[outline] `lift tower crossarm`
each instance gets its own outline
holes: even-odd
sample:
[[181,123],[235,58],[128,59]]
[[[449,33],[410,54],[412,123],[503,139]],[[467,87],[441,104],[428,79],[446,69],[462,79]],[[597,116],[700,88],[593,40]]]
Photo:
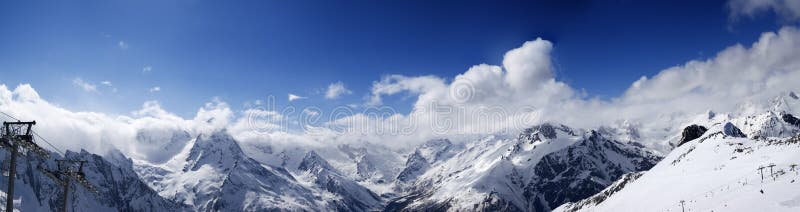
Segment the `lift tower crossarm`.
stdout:
[[40,165],[38,169],[47,176],[51,178],[64,188],[63,189],[60,211],[66,212],[68,205],[68,196],[70,189],[71,181],[77,182],[90,192],[95,194],[98,192],[95,186],[94,186],[85,178],[85,174],[82,172],[83,164],[87,161],[79,160],[56,160],[57,164],[58,170],[54,171],[48,170]]

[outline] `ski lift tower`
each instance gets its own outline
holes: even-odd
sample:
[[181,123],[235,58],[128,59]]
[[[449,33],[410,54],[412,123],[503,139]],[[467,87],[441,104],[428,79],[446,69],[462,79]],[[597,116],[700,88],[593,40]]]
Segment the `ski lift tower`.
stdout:
[[15,122],[4,122],[1,130],[0,131],[0,146],[9,151],[10,153],[8,161],[9,161],[8,180],[8,187],[6,195],[6,211],[13,211],[13,204],[14,184],[16,176],[16,162],[18,154],[23,153],[32,152],[43,158],[48,158],[49,154],[42,148],[33,142],[32,130],[31,127],[37,123],[34,121],[27,122],[17,121]]
[[68,196],[70,189],[71,181],[75,181],[84,187],[84,188],[93,193],[97,193],[97,189],[87,180],[82,170],[83,166],[86,161],[82,160],[56,160],[58,169],[59,170],[53,171],[48,170],[41,166],[38,166],[39,170],[59,184],[63,187],[62,199],[60,211],[65,212],[67,211],[68,200]]

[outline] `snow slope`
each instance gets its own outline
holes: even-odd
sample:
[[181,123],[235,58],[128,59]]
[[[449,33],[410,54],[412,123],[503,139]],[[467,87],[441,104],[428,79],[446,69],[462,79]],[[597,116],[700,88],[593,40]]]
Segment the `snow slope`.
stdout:
[[[800,211],[800,172],[796,166],[800,163],[800,138],[797,134],[798,127],[776,118],[780,112],[770,111],[761,115],[744,117],[713,125],[700,137],[680,146],[674,150],[652,169],[637,177],[627,177],[593,197],[580,201],[563,205],[554,211],[681,211],[681,202],[687,211]],[[759,170],[759,167],[773,167]]]

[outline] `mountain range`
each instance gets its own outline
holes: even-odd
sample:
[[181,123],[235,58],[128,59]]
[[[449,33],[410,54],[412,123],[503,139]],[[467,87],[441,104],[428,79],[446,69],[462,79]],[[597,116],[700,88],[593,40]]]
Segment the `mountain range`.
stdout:
[[[458,141],[447,138],[433,139],[409,148],[394,148],[369,142],[302,148],[284,148],[266,143],[240,143],[225,129],[195,135],[179,130],[150,130],[137,132],[137,142],[151,144],[143,148],[163,149],[163,153],[147,160],[134,160],[118,151],[98,155],[85,151],[60,154],[50,152],[55,159],[86,160],[83,168],[87,180],[99,189],[95,193],[75,184],[70,191],[69,210],[80,211],[420,211],[672,211],[683,209],[706,211],[791,211],[800,209],[800,174],[800,155],[800,120],[797,116],[799,101],[793,92],[769,102],[774,106],[766,111],[731,114],[704,113],[686,122],[661,142],[670,150],[664,151],[642,142],[643,136],[636,127],[601,127],[594,129],[581,129],[554,122],[545,122],[525,129],[513,135],[486,135],[478,139]],[[43,174],[40,169],[55,169],[56,163],[26,155],[18,163],[15,206],[21,211],[50,211],[59,209],[62,187]],[[5,185],[7,178],[3,177],[0,184]]]

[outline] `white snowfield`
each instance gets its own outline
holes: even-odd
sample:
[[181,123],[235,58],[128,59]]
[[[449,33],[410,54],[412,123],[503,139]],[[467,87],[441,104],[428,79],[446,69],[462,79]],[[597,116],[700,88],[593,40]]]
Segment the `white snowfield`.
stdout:
[[[797,133],[798,129],[769,119],[775,113],[771,112],[760,116],[750,116],[730,122],[760,127],[744,127],[742,131],[751,138],[734,137],[726,133],[724,127],[727,122],[715,124],[702,136],[676,148],[653,168],[638,177],[626,177],[592,197],[576,203],[566,203],[554,211],[711,211],[800,211],[800,152],[800,137]],[[790,137],[764,137],[753,139],[754,135],[764,134],[781,135],[789,133],[796,134]]]

